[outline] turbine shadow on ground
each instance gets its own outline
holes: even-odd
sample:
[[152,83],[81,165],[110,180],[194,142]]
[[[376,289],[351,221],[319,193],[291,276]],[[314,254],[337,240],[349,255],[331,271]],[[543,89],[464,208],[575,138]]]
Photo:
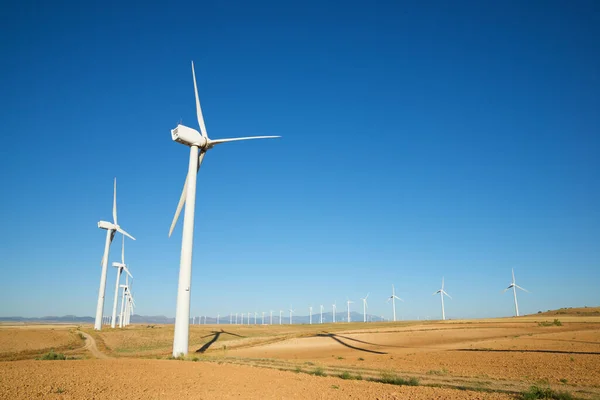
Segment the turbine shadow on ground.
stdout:
[[196,353],[203,353],[207,351],[210,347],[213,344],[218,340],[221,334],[227,334],[238,337],[243,338],[244,338],[244,336],[229,332],[225,332],[222,328],[221,331],[212,331],[212,333],[208,335],[203,336],[202,338],[213,336],[213,338],[208,342],[203,345],[200,349],[196,350]]
[[[379,351],[366,349],[357,347],[347,343],[337,337],[340,335],[337,335],[332,333],[324,332],[326,333],[321,333],[314,335],[317,337],[328,337],[332,339],[346,347],[356,350],[370,353],[379,354],[388,354],[385,352],[381,352]],[[361,341],[341,336],[339,336],[344,338],[361,342]],[[361,343],[369,344],[370,343],[364,342]]]
[[477,349],[470,348],[466,349],[455,349],[451,351],[481,352],[497,352],[504,353],[502,352],[511,353],[540,353],[563,354],[571,354],[594,355],[600,355],[600,352],[573,351],[549,350],[527,349]]

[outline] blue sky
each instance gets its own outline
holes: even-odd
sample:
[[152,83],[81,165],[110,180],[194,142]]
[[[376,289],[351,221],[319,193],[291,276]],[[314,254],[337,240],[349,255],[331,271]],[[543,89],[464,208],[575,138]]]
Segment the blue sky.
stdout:
[[[111,219],[112,179],[117,176],[119,223],[138,239],[126,242],[126,261],[135,277],[133,287],[139,314],[174,316],[181,240],[181,223],[170,240],[167,235],[187,170],[188,148],[171,140],[170,131],[179,121],[197,129],[190,64],[194,60],[208,134],[213,138],[255,135],[282,135],[282,139],[222,145],[207,154],[199,176],[193,259],[192,313],[210,315],[296,308],[298,315],[308,314],[308,307],[354,300],[354,310],[360,311],[359,298],[370,292],[370,313],[391,317],[391,306],[385,302],[393,283],[404,300],[397,312],[405,318],[440,317],[439,298],[431,296],[445,275],[447,291],[454,297],[445,306],[449,318],[504,316],[513,313],[512,297],[500,291],[510,283],[510,268],[515,267],[518,283],[533,293],[519,295],[523,314],[565,306],[600,305],[600,73],[600,8],[596,1],[470,2],[237,2],[153,3],[149,4],[8,2],[0,16],[2,60],[0,64],[2,153],[0,316],[94,315],[104,237],[96,221]],[[115,270],[109,269],[105,315],[113,296]],[[120,237],[112,245],[111,262],[120,258]]]

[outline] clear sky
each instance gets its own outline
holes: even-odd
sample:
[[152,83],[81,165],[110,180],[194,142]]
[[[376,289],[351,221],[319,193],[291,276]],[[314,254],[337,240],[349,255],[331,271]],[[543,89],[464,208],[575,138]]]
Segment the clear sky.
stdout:
[[[208,153],[199,175],[195,228],[191,308],[192,315],[296,309],[296,315],[306,315],[309,308],[352,300],[354,311],[360,311],[359,298],[369,293],[370,313],[391,317],[391,306],[385,302],[393,283],[405,303],[398,304],[398,318],[440,317],[439,297],[433,297],[444,275],[450,296],[445,308],[449,318],[505,316],[513,312],[512,295],[500,293],[510,282],[510,271],[514,266],[518,283],[532,293],[519,293],[522,314],[566,306],[600,305],[600,3],[593,1],[534,1],[235,2],[75,2],[7,2],[0,13],[0,65],[1,147],[0,316],[94,315],[105,234],[96,222],[111,219],[113,177],[117,176],[119,223],[138,240],[126,240],[126,260],[135,278],[133,285],[138,314],[174,316],[181,241],[181,221],[171,239],[167,235],[187,171],[189,148],[171,141],[170,130],[180,121],[197,129],[190,61],[194,60],[208,134],[213,138],[255,135],[282,135],[282,139],[221,145]],[[109,268],[105,313],[109,315],[116,270]],[[120,259],[120,236],[112,245],[110,262]]]

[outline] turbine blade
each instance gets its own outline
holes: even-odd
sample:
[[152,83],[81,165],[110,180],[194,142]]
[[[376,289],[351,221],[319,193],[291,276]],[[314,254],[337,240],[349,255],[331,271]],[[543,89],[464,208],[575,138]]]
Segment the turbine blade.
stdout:
[[404,300],[398,297],[399,296],[394,296],[395,298],[401,301],[405,301]]
[[124,259],[124,237],[126,236],[122,235],[122,264],[125,264]]
[[114,183],[113,202],[113,222],[116,226],[117,224],[117,213],[116,194],[116,176],[114,179]]
[[514,268],[511,268],[512,274],[512,282],[514,285],[515,281]]
[[[169,231],[169,236],[170,238],[175,227],[177,222],[186,200],[187,188],[188,177],[186,174],[186,177],[183,188],[178,205]],[[199,157],[197,172],[199,171],[201,165],[205,155],[206,151],[201,151]]]
[[117,231],[133,240],[137,240],[121,228],[119,227],[118,226]]
[[444,293],[447,297],[448,296],[451,300],[452,298],[449,294],[444,291],[443,290],[443,295]]
[[223,143],[230,142],[247,140],[260,139],[280,138],[282,136],[251,136],[253,137],[248,137],[230,138],[213,140],[209,140],[209,146],[211,146]]
[[529,291],[523,288],[518,285],[515,284],[516,287],[526,292],[531,293]]
[[133,278],[132,274],[131,274],[126,266],[123,266],[123,270],[133,279]]
[[207,134],[201,108],[199,98],[196,81],[194,64],[192,60],[192,69],[194,86],[195,94],[196,105],[197,117],[201,133],[203,137],[207,138]]

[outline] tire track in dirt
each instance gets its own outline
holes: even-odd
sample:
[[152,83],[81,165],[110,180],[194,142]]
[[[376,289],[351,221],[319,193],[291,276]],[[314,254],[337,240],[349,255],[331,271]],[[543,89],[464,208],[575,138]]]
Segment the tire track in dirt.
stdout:
[[110,357],[103,353],[98,350],[95,339],[90,335],[86,333],[81,331],[76,331],[80,334],[83,335],[86,339],[86,343],[83,349],[88,350],[95,358],[100,359],[111,359],[114,357]]

